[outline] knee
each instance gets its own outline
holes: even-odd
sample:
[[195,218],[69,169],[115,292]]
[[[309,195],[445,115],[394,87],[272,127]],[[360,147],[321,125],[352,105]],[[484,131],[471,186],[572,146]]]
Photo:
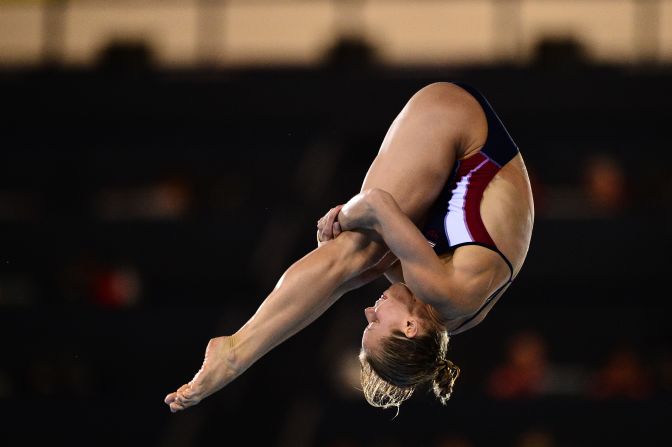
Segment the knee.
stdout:
[[362,191],[363,201],[372,206],[384,201],[394,201],[393,196],[388,192],[380,188],[373,187]]
[[369,190],[370,194],[369,200],[373,209],[377,212],[381,212],[384,210],[388,210],[392,208],[400,208],[400,207],[394,196],[389,192],[385,190],[377,188],[372,188],[374,189]]
[[355,197],[353,201],[346,204],[349,208],[342,210],[346,215],[350,217],[350,226],[369,229],[373,228],[382,211],[397,205],[393,196],[388,192],[379,188],[371,188],[363,191]]

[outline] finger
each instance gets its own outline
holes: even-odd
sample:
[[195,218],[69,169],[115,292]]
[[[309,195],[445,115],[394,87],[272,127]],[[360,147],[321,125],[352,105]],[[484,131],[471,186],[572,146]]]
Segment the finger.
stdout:
[[331,224],[330,226],[332,229],[333,234],[333,230],[334,224],[338,222],[338,218],[340,211],[343,206],[344,205],[337,205],[336,207],[332,208],[329,214],[330,214],[330,218],[329,223]]
[[333,225],[333,231],[332,229],[333,234],[333,238],[337,238],[341,233],[341,227],[339,222],[335,222]]
[[328,240],[333,239],[333,233],[332,229],[335,217],[334,208],[331,208],[325,217],[326,217],[324,224],[323,232],[323,236],[322,240]]
[[319,242],[324,243],[330,240],[330,238],[327,234],[326,236],[324,229],[319,231],[318,238]]
[[334,239],[340,234],[341,230],[340,223],[338,223],[338,216],[341,209],[343,205],[338,205],[330,210],[327,216],[327,220],[326,224],[331,231],[329,235],[330,239]]
[[318,242],[325,242],[329,240],[329,235],[325,235],[325,229],[326,227],[323,222],[318,228],[317,230],[317,234]]
[[338,221],[338,217],[340,212],[344,205],[342,203],[341,205],[337,205],[337,206],[333,208],[334,218],[334,222]]

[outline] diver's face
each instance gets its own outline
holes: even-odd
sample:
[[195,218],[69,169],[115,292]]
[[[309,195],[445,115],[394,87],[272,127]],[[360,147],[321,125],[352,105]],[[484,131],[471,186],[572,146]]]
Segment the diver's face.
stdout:
[[368,324],[364,331],[362,339],[362,347],[366,352],[377,348],[380,344],[382,339],[391,335],[393,330],[397,329],[411,336],[415,335],[415,331],[409,332],[409,326],[417,324],[412,312],[417,300],[403,284],[397,283],[388,288],[375,303],[373,307],[368,307],[364,310]]

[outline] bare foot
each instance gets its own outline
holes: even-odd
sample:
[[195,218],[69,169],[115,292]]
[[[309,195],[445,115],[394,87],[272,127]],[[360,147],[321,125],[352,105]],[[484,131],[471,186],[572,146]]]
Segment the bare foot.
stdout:
[[183,385],[175,392],[168,394],[164,400],[172,412],[180,411],[195,405],[205,398],[219,390],[235,379],[242,371],[235,367],[235,354],[233,350],[233,338],[225,336],[210,339],[206,349],[204,363],[191,381]]

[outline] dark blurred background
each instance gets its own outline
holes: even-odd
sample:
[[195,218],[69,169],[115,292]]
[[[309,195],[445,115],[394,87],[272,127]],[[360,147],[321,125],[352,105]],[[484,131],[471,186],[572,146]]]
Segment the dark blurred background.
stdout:
[[[672,207],[670,108],[672,89],[672,1],[368,1],[199,1],[187,2],[7,1],[0,6],[0,434],[13,446],[44,439],[52,444],[174,446],[224,445],[313,446],[543,447],[610,445],[668,445],[672,370],[668,316]],[[232,333],[252,315],[285,269],[315,246],[315,220],[356,193],[391,121],[416,90],[433,81],[471,82],[488,97],[522,151],[532,180],[537,217],[528,259],[516,281],[481,326],[451,339],[450,358],[463,369],[452,398],[445,408],[422,389],[396,413],[369,407],[358,390],[357,350],[365,320],[362,312],[388,284],[382,279],[347,295],[312,325],[262,358],[236,381],[187,412],[171,415],[162,398],[194,376],[209,338]]]

